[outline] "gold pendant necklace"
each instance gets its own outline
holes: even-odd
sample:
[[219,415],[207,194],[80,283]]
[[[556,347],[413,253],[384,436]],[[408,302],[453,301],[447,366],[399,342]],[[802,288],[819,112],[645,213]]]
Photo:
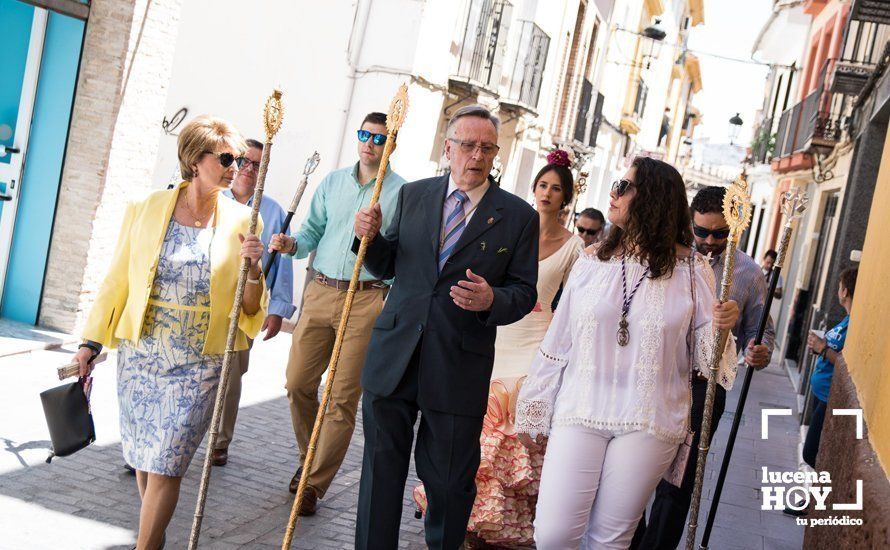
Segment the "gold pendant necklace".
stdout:
[[196,216],[190,205],[189,206],[188,196],[186,196],[185,201],[185,205],[189,215],[193,218],[195,227],[201,227],[202,223],[201,220],[203,216],[201,217]]

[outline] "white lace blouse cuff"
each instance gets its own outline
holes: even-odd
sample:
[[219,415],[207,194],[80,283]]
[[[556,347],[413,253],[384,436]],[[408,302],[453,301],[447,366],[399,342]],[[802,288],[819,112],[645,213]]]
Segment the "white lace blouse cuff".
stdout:
[[550,402],[538,399],[519,399],[516,406],[516,427],[518,432],[529,434],[533,440],[539,435],[549,435],[551,419],[553,412],[553,408]]
[[[706,378],[710,378],[710,361],[713,355],[714,341],[714,331],[710,324],[696,329],[695,369]],[[732,389],[737,373],[737,366],[736,341],[735,336],[730,333],[719,362],[717,374],[717,383],[728,391]]]

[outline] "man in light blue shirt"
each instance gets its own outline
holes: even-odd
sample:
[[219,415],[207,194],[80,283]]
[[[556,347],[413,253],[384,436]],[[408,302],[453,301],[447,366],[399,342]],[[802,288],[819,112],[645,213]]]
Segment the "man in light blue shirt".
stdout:
[[[294,332],[286,376],[286,384],[295,435],[301,451],[300,464],[304,461],[319,404],[317,398],[320,381],[328,365],[356,257],[351,248],[354,237],[353,222],[358,210],[369,205],[386,140],[386,114],[369,113],[357,133],[358,162],[354,165],[333,171],[322,180],[314,194],[307,219],[295,235],[274,235],[270,247],[300,259],[316,251],[313,266],[318,275],[306,287],[301,314]],[[318,499],[323,497],[343,461],[354,430],[358,402],[361,395],[361,375],[365,353],[374,322],[382,309],[389,282],[377,280],[362,267],[359,286],[354,298],[329,405],[299,515],[313,515]],[[379,200],[384,214],[383,227],[390,224],[404,179],[387,167]],[[300,465],[289,486],[291,492],[296,494],[302,469]]]
[[[296,309],[293,303],[293,266],[290,260],[279,255],[275,259],[266,282],[270,292],[270,301],[267,315],[262,329],[265,333],[264,340],[272,339],[280,331],[283,320],[291,317]],[[242,385],[241,378],[248,369],[250,349],[234,353],[234,362],[228,384],[219,435],[213,454],[213,465],[222,466],[227,463],[229,445],[232,439],[237,416]],[[248,147],[244,163],[240,169],[231,189],[224,191],[225,195],[251,207],[260,162],[264,145],[257,140],[247,139]],[[260,205],[260,214],[265,224],[261,239],[267,246],[273,235],[281,231],[286,214],[283,208],[271,197],[264,196]],[[271,255],[267,251],[262,257],[262,266],[267,266]]]

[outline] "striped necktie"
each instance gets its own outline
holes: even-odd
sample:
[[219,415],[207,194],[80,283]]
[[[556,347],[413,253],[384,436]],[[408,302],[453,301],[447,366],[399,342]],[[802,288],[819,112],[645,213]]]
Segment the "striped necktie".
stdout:
[[444,223],[444,234],[438,258],[438,271],[440,274],[444,266],[453,251],[466,225],[464,210],[464,205],[468,200],[466,193],[457,188],[448,198],[446,202],[450,202],[450,209]]

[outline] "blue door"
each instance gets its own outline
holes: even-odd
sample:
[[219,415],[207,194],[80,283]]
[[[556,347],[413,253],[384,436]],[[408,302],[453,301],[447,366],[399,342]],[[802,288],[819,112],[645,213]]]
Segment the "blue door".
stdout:
[[0,0],[0,47],[4,53],[4,63],[0,64],[0,197],[0,309],[0,316],[32,324],[36,323],[42,291],[47,259],[67,140],[85,25],[83,21],[62,14],[51,12],[14,0]]

